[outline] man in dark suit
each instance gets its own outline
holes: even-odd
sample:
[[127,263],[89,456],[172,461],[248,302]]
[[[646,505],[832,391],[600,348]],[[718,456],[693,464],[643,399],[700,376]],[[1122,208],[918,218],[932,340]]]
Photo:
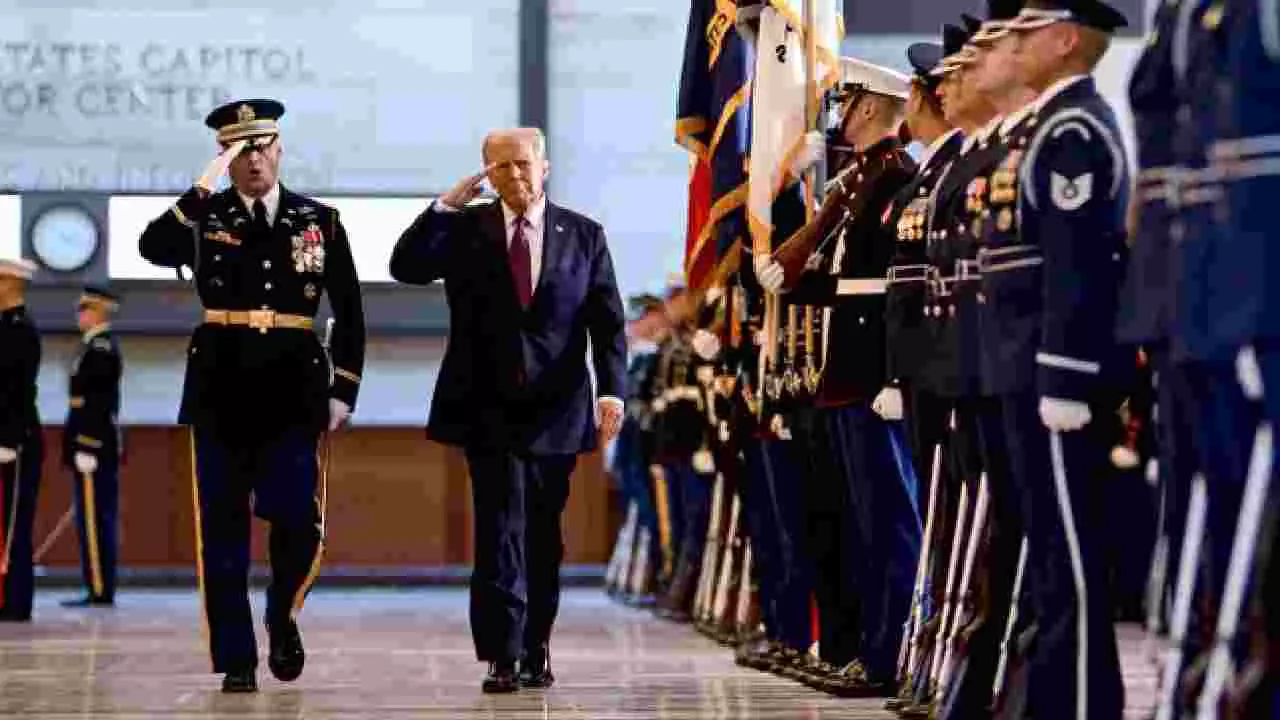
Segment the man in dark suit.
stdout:
[[[244,100],[218,107],[205,119],[223,149],[196,184],[146,228],[140,239],[140,254],[156,266],[191,269],[205,313],[190,342],[179,422],[191,426],[196,501],[197,565],[206,613],[214,672],[224,674],[224,692],[255,692],[258,658],[248,597],[250,511],[269,522],[272,582],[267,593],[266,622],[270,643],[269,668],[277,679],[290,682],[302,674],[304,654],[296,618],[319,571],[324,542],[324,475],[317,452],[321,433],[342,427],[355,405],[363,367],[365,332],[361,290],[347,236],[336,210],[285,189],[278,180],[281,147],[278,122],[285,108],[274,100]],[[313,318],[325,293],[335,321],[329,356],[313,329]],[[211,190],[229,168],[232,187],[216,193]]]
[[[560,521],[577,456],[613,439],[622,424],[625,381],[625,319],[603,230],[597,222],[547,201],[542,187],[548,170],[542,131],[526,128],[490,133],[482,144],[485,171],[464,180],[429,206],[400,237],[390,262],[390,274],[400,282],[422,285],[443,279],[450,310],[450,338],[436,386],[427,432],[432,439],[464,449],[472,481],[476,555],[471,583],[471,626],[478,659],[491,665],[482,687],[485,692],[513,692],[522,687],[549,687],[553,682],[547,648],[559,601],[559,570],[563,552]],[[471,207],[486,176],[496,189],[501,202]],[[586,362],[589,338],[594,361],[596,403]]]
[[108,606],[113,605],[116,586],[118,481],[121,446],[118,422],[122,361],[118,343],[109,322],[118,304],[118,297],[106,288],[89,286],[84,289],[78,303],[78,325],[84,336],[69,381],[69,406],[63,437],[63,463],[73,473],[83,576],[87,594],[62,603],[67,607]]

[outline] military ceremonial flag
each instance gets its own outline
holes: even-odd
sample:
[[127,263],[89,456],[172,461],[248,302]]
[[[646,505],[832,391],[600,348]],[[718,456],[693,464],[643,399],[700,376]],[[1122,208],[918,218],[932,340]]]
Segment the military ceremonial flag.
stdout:
[[744,208],[747,196],[746,159],[749,144],[751,49],[736,29],[737,7],[735,0],[692,0],[687,33],[677,109],[676,142],[691,152],[691,165],[685,259],[686,281],[690,287],[701,288],[707,283],[719,261],[748,236]]
[[[810,127],[809,108],[818,106],[825,91],[835,86],[839,78],[839,45],[843,34],[837,4],[834,0],[770,0],[761,12],[756,46],[755,79],[752,113],[747,212],[753,251],[770,252],[775,229],[774,204],[784,190],[794,187],[799,178],[791,176],[789,169]],[[807,88],[806,28],[813,30],[812,84]],[[804,5],[812,6],[813,18],[805,18]]]

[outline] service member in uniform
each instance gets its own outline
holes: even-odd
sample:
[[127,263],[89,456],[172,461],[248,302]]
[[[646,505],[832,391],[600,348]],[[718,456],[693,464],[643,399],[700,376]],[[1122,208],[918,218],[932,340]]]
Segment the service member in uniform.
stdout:
[[[1125,361],[1111,335],[1097,328],[1115,318],[1126,247],[1126,213],[1130,182],[1115,113],[1098,92],[1090,75],[1109,46],[1111,32],[1127,23],[1122,14],[1098,0],[1057,0],[1030,3],[1011,24],[1017,37],[1015,82],[1035,91],[1036,129],[1025,150],[1012,150],[999,167],[1012,181],[992,184],[992,202],[1008,200],[1021,211],[1008,216],[1010,231],[993,234],[979,254],[985,308],[983,317],[984,389],[1000,399],[1014,487],[1018,493],[1029,546],[1027,577],[1038,633],[1030,660],[1028,713],[1038,718],[1120,718],[1123,695],[1098,516],[1102,503],[1098,479],[1105,474],[1109,445],[1094,419],[1116,411],[1116,378]],[[991,208],[998,230],[1003,210]]]
[[39,335],[28,313],[25,298],[26,286],[35,269],[34,263],[18,258],[0,258],[0,349],[0,437],[0,491],[4,492],[0,513],[0,622],[24,622],[30,620],[34,593],[32,532],[43,457],[43,442],[36,400],[41,351]]
[[118,541],[117,518],[119,494],[118,476],[122,447],[118,426],[122,357],[110,323],[119,301],[115,294],[103,287],[87,286],[82,292],[78,305],[78,326],[82,333],[82,340],[69,381],[69,408],[64,430],[63,461],[73,475],[77,522],[80,538],[81,563],[86,594],[81,598],[63,602],[64,607],[112,605],[115,597]]
[[872,401],[884,386],[884,282],[893,248],[893,238],[880,227],[894,197],[914,175],[915,166],[903,147],[899,135],[910,84],[905,76],[854,58],[842,58],[844,93],[840,124],[844,140],[856,148],[850,162],[834,176],[833,188],[815,218],[775,252],[775,261],[760,271],[761,284],[772,292],[786,287],[788,301],[829,307],[823,329],[821,375],[816,397],[815,465],[807,478],[811,555],[815,558],[821,633],[819,647],[823,661],[840,669],[841,681],[831,688],[841,695],[872,697],[891,693],[899,638],[896,631],[909,606],[922,529],[914,504],[915,484],[909,462],[901,462],[902,439],[896,418],[881,418],[872,408]]
[[[270,523],[271,584],[267,592],[266,625],[270,640],[269,668],[278,679],[291,682],[303,671],[304,654],[296,618],[319,571],[324,538],[324,476],[318,454],[320,434],[339,429],[354,407],[363,369],[365,330],[361,291],[346,233],[335,210],[284,188],[277,177],[282,150],[278,121],[285,109],[274,100],[244,100],[217,107],[205,120],[223,149],[196,184],[147,227],[140,239],[141,256],[161,267],[190,268],[205,312],[191,339],[179,421],[192,429],[199,572],[215,673],[224,674],[223,689],[228,692],[255,692],[258,657],[248,596],[249,530],[251,512]],[[322,296],[327,293],[335,322],[329,357],[312,324]],[[232,187],[215,193],[214,186],[229,167]]]

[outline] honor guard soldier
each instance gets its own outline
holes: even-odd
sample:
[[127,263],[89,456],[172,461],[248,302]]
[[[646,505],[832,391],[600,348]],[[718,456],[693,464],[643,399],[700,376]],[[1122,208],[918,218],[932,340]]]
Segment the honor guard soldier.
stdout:
[[1126,252],[1125,218],[1129,191],[1126,161],[1114,112],[1098,92],[1091,74],[1109,46],[1112,31],[1127,24],[1122,14],[1099,0],[1057,0],[1029,3],[1012,23],[1019,61],[1011,80],[1034,91],[1035,130],[1025,149],[1011,149],[989,181],[990,216],[997,225],[979,254],[982,277],[984,391],[1000,399],[1013,479],[1028,536],[1027,581],[1038,630],[1030,665],[1028,713],[1038,718],[1120,718],[1123,694],[1099,525],[1099,479],[1106,471],[1109,445],[1094,419],[1116,411],[1117,376],[1125,362],[1110,333],[1098,332],[1098,322],[1113,322]]
[[823,329],[821,375],[816,395],[814,466],[806,479],[810,555],[815,559],[821,659],[836,672],[818,669],[830,679],[820,686],[842,696],[876,697],[892,693],[900,618],[908,611],[921,531],[913,500],[914,478],[902,472],[910,463],[899,463],[900,428],[873,412],[872,402],[885,384],[883,323],[885,279],[894,241],[881,227],[893,199],[916,172],[899,136],[910,80],[897,73],[854,58],[842,58],[843,83],[839,121],[842,139],[856,149],[849,163],[835,174],[831,190],[814,220],[776,251],[774,261],[760,271],[761,284],[770,291],[786,288],[788,301],[829,307]]
[[81,564],[86,593],[83,597],[61,603],[66,607],[107,606],[113,605],[116,587],[118,536],[117,525],[119,490],[118,477],[122,446],[118,423],[122,369],[121,353],[110,323],[118,304],[118,297],[106,288],[90,286],[84,289],[78,303],[78,326],[82,333],[82,342],[72,368],[69,384],[69,408],[63,435],[63,461],[74,477],[76,517],[80,538]]
[[32,534],[43,456],[41,425],[36,404],[38,375],[41,353],[40,338],[25,305],[26,286],[35,269],[34,264],[21,258],[0,258],[0,358],[0,490],[3,494],[3,503],[0,507],[0,594],[0,622],[25,622],[31,619],[34,588]]
[[[247,590],[250,512],[270,522],[272,581],[267,593],[266,626],[270,640],[269,668],[279,680],[294,681],[302,671],[304,655],[296,617],[319,569],[323,542],[323,475],[317,453],[320,434],[340,428],[354,408],[363,365],[365,333],[361,291],[346,233],[335,210],[283,188],[277,177],[282,148],[277,124],[285,109],[274,100],[245,100],[218,107],[205,119],[223,149],[199,180],[169,210],[149,224],[140,239],[141,256],[159,266],[192,269],[204,316],[190,340],[180,420],[193,434],[198,569],[206,612],[214,672],[224,674],[224,692],[255,692],[258,657]],[[312,324],[322,295],[327,293],[335,322],[329,358]],[[216,193],[213,186],[229,167],[232,187]]]

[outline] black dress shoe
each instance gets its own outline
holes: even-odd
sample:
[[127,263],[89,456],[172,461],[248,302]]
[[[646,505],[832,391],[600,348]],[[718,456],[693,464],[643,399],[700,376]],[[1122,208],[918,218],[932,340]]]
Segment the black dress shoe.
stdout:
[[295,622],[290,620],[267,623],[270,645],[268,664],[273,676],[284,682],[290,682],[297,679],[301,674],[304,666],[305,654],[302,644],[300,633]]
[[114,601],[110,598],[95,598],[91,596],[87,596],[79,598],[74,598],[61,601],[60,606],[68,608],[103,607],[110,607],[114,606]]
[[227,672],[224,676],[222,686],[222,692],[227,693],[253,693],[258,691],[255,671],[251,670],[239,671]]
[[13,612],[4,610],[0,610],[0,622],[19,623],[31,622],[31,614],[29,611],[24,613],[18,612]]
[[549,654],[549,649],[544,647],[538,650],[528,652],[520,664],[518,679],[520,686],[527,689],[544,689],[549,688],[554,684],[555,679],[550,667]]
[[482,684],[482,692],[489,694],[515,693],[519,690],[520,686],[513,662],[491,662],[486,676]]

